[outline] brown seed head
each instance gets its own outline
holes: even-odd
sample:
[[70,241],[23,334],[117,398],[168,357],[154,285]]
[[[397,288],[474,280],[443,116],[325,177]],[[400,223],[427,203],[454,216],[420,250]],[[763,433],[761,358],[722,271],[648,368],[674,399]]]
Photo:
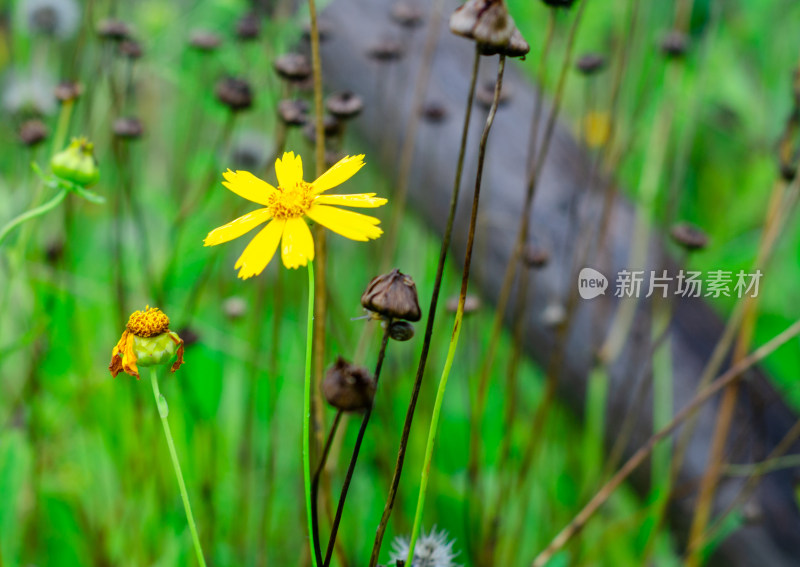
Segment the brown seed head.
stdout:
[[357,116],[363,110],[363,101],[361,97],[350,91],[342,91],[330,95],[326,101],[326,107],[329,112],[337,118],[344,120]]
[[134,117],[123,117],[116,120],[113,125],[113,132],[115,136],[124,139],[137,139],[141,137],[144,131],[143,126],[139,119]]
[[679,58],[684,56],[689,46],[689,37],[684,33],[677,30],[672,30],[663,37],[660,43],[660,49],[663,55],[670,58]]
[[121,41],[130,37],[131,31],[129,26],[124,21],[113,19],[105,19],[100,22],[97,27],[97,33],[102,39],[114,41]]
[[237,320],[243,317],[247,312],[247,302],[241,297],[237,296],[233,296],[226,299],[223,303],[223,311],[226,317],[231,320]]
[[420,320],[421,315],[415,283],[411,277],[401,273],[397,268],[388,273],[375,277],[369,283],[361,298],[361,305],[368,310],[391,319],[401,319],[414,322]]
[[549,262],[550,256],[548,251],[544,248],[535,244],[528,244],[523,251],[523,261],[526,267],[536,269],[545,267]]
[[258,39],[261,33],[261,23],[256,14],[251,12],[245,15],[238,20],[236,24],[236,34],[237,38],[243,41],[248,41]]
[[[326,137],[337,137],[342,131],[342,122],[335,117],[330,115],[325,115],[323,118],[323,123],[324,133]],[[303,129],[303,133],[307,139],[313,142],[316,140],[316,120],[308,120]]]
[[673,240],[688,251],[693,251],[700,250],[706,247],[708,243],[708,235],[698,227],[688,223],[679,223],[672,227],[670,234]]
[[216,34],[210,31],[204,30],[194,30],[190,36],[189,43],[192,48],[202,52],[211,52],[217,49],[221,43],[221,38]]
[[577,70],[584,75],[592,75],[597,73],[605,68],[607,63],[606,57],[602,54],[598,53],[586,53],[577,60],[576,67]]
[[252,106],[253,99],[252,90],[249,83],[245,80],[232,77],[227,77],[218,82],[215,89],[215,94],[218,100],[223,104],[227,106],[233,111],[239,111],[247,109]]
[[516,26],[508,43],[502,46],[497,46],[489,44],[479,43],[481,55],[488,56],[501,54],[511,58],[523,58],[530,52],[530,46],[521,34]]
[[391,12],[391,19],[401,26],[412,29],[422,25],[424,18],[424,11],[417,4],[404,0],[398,0],[392,5]]
[[131,39],[126,39],[120,43],[118,48],[120,55],[129,59],[134,60],[141,58],[143,54],[143,48],[139,42]]
[[448,116],[448,112],[447,108],[443,103],[436,101],[430,101],[424,105],[422,112],[422,116],[427,123],[436,124],[444,122]]
[[289,126],[301,126],[305,124],[308,118],[309,105],[306,101],[299,99],[284,99],[278,103],[278,114],[283,123]]
[[321,384],[321,391],[327,402],[332,406],[340,410],[349,412],[365,410],[371,407],[375,395],[376,387],[374,378],[366,368],[354,365],[339,356],[334,364],[329,367]]
[[75,101],[83,94],[83,86],[79,83],[75,81],[63,81],[57,85],[54,91],[55,98],[62,102]]
[[41,121],[36,119],[32,119],[24,122],[20,127],[19,132],[19,140],[26,146],[33,147],[45,140],[48,134],[47,126]]
[[394,39],[388,38],[384,38],[377,43],[371,46],[368,50],[367,55],[371,58],[379,62],[392,62],[401,59],[405,52],[405,49],[402,43]]
[[452,33],[476,41],[479,45],[483,54],[488,55],[502,53],[510,57],[523,56],[529,51],[529,46],[518,30],[506,7],[504,0],[468,0],[463,5],[456,9],[450,17],[449,26]]
[[311,77],[312,69],[309,59],[305,55],[297,53],[287,53],[276,58],[273,64],[274,69],[281,78],[290,82],[301,82]]

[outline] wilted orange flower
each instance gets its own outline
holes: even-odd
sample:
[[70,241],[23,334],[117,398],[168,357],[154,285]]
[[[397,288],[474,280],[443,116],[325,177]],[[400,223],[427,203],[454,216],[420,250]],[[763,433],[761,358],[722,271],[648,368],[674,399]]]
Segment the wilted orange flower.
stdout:
[[125,330],[117,344],[113,349],[109,369],[114,378],[122,371],[139,379],[138,366],[147,366],[162,365],[168,363],[173,357],[177,357],[171,368],[172,373],[176,371],[183,363],[184,342],[176,333],[169,330],[169,318],[157,308],[152,308],[148,305],[144,311],[135,311],[130,317]]

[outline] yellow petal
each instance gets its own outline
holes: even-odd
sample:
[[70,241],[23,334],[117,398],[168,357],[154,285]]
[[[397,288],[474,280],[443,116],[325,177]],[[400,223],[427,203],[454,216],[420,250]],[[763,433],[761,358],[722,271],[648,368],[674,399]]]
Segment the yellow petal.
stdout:
[[231,191],[246,199],[259,204],[269,206],[269,197],[277,191],[273,186],[257,177],[251,173],[246,171],[235,171],[228,170],[222,175],[226,179],[222,184]]
[[301,266],[305,266],[309,260],[313,260],[314,256],[314,244],[312,236],[307,224],[302,218],[291,218],[286,220],[286,225],[283,233],[282,244],[282,258],[284,265],[288,268],[295,269]]
[[293,152],[285,152],[282,158],[277,159],[275,165],[276,174],[279,186],[283,189],[288,189],[294,187],[303,180],[303,170],[301,157],[299,155],[295,156]]
[[318,204],[333,205],[366,208],[374,208],[386,204],[387,199],[374,197],[376,193],[366,193],[364,194],[340,195],[323,195],[316,197],[314,203]]
[[271,216],[267,208],[263,208],[249,213],[211,231],[204,240],[204,246],[212,246],[233,240],[245,234],[260,224],[267,221]]
[[378,226],[374,226],[380,223],[380,219],[358,213],[327,206],[314,204],[309,209],[306,214],[313,220],[333,231],[349,239],[361,241],[378,238],[383,232]]
[[286,221],[275,219],[260,231],[247,246],[235,264],[234,268],[241,268],[239,272],[238,277],[242,279],[247,279],[262,272],[268,264],[274,255],[280,241]]
[[319,194],[343,183],[355,174],[364,164],[363,157],[365,155],[361,154],[356,156],[348,156],[341,159],[316,180],[312,183],[314,193]]

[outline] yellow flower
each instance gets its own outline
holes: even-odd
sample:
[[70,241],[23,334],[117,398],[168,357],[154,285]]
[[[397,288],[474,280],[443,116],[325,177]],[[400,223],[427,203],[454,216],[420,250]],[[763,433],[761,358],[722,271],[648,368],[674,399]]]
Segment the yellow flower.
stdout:
[[178,357],[170,369],[174,373],[183,363],[184,342],[176,333],[169,330],[169,318],[160,309],[147,306],[144,311],[135,311],[130,317],[125,330],[117,344],[113,349],[109,369],[114,378],[122,371],[139,379],[138,365],[143,366],[163,365],[169,362],[173,357]]
[[236,262],[235,267],[240,269],[238,277],[244,279],[260,274],[272,259],[280,242],[282,261],[287,268],[298,268],[314,258],[314,242],[304,216],[349,239],[363,241],[379,238],[383,231],[378,227],[379,219],[358,213],[337,208],[332,205],[366,208],[380,207],[386,203],[386,199],[376,198],[374,193],[343,195],[322,195],[326,191],[350,179],[364,164],[363,155],[344,157],[312,183],[304,182],[301,156],[287,151],[275,164],[278,189],[247,171],[225,171],[223,185],[237,195],[264,206],[210,232],[204,240],[204,246],[213,246],[238,238],[265,222],[270,221],[251,241]]

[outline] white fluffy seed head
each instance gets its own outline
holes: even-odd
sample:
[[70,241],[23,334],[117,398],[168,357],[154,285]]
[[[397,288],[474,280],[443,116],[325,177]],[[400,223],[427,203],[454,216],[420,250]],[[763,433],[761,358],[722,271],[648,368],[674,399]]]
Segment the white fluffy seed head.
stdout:
[[[453,562],[458,553],[453,550],[455,540],[448,541],[448,533],[444,530],[437,530],[435,525],[427,534],[423,531],[415,545],[413,563],[405,567],[459,567]],[[405,561],[408,555],[410,541],[408,537],[401,536],[393,540],[389,566],[393,567],[398,560]]]

